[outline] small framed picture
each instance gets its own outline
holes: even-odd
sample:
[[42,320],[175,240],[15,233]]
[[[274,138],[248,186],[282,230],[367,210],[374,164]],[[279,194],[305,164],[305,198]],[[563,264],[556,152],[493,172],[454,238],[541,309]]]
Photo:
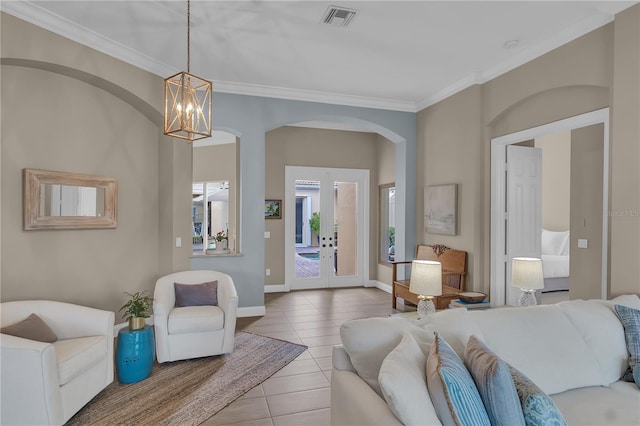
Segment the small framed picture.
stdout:
[[281,219],[282,200],[265,200],[265,219]]
[[430,234],[457,235],[457,230],[456,226],[457,220],[457,184],[447,184],[443,185],[433,185],[425,187],[424,208],[424,223],[425,231]]

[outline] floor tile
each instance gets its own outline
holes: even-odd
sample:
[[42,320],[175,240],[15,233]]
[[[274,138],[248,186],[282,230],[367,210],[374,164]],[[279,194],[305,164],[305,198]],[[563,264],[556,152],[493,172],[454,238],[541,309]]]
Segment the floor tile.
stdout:
[[238,399],[215,415],[206,422],[207,425],[224,425],[241,422],[263,419],[271,417],[266,398],[262,397],[260,398],[242,399]]
[[288,393],[324,388],[329,387],[329,383],[324,374],[320,372],[303,374],[291,376],[287,376],[271,377],[263,383],[263,387],[265,396],[269,396]]
[[302,338],[303,343],[309,347],[322,346],[334,345],[338,345],[342,343],[339,335],[334,335],[332,336],[326,336],[314,337]]
[[271,416],[274,417],[285,415],[326,408],[330,408],[330,388],[321,389],[278,395],[270,396],[266,397]]
[[324,409],[316,410],[282,416],[274,417],[273,422],[274,426],[326,426],[330,425],[330,411],[329,407]]
[[321,372],[321,370],[317,364],[313,359],[309,359],[305,360],[295,360],[280,370],[271,377],[290,376],[300,374],[312,373],[317,372]]
[[331,357],[333,352],[333,346],[335,345],[329,345],[325,346],[321,346],[313,347],[309,348],[307,352],[309,352],[313,358],[316,358]]
[[332,358],[330,357],[327,357],[323,358],[316,358],[315,360],[318,365],[321,369],[323,371],[327,371],[332,369]]
[[262,389],[262,384],[260,384],[255,387],[244,394],[241,398],[246,399],[254,398],[263,397],[265,396],[263,388]]
[[333,326],[334,327],[316,328],[314,329],[296,330],[296,334],[301,338],[310,337],[316,337],[334,335],[339,335],[339,327]]

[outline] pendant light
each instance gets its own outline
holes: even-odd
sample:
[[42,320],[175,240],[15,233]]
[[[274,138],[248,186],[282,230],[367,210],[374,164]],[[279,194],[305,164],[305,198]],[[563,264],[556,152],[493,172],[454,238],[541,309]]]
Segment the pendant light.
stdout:
[[208,81],[190,74],[190,0],[187,0],[187,71],[179,73],[165,79],[164,100],[164,134],[190,141],[211,137],[212,83]]

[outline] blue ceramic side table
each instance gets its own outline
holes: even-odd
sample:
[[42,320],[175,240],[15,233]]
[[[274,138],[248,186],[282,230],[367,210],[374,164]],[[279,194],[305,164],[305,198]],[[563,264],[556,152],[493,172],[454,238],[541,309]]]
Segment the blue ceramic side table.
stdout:
[[117,376],[119,381],[126,384],[141,381],[149,377],[151,373],[155,356],[155,347],[154,336],[152,327],[146,325],[143,329],[131,331],[128,327],[120,330],[118,334],[116,356]]

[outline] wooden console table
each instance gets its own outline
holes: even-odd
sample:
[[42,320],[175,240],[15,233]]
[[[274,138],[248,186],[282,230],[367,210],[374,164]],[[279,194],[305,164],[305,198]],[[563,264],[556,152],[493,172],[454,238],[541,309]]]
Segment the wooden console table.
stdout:
[[[435,297],[434,302],[436,309],[446,309],[451,301],[458,298],[459,293],[464,292],[466,287],[467,263],[467,252],[453,249],[440,245],[418,245],[415,258],[418,260],[431,260],[441,262],[443,272],[442,283],[442,295]],[[409,280],[397,280],[397,265],[411,264],[411,261],[392,262],[392,308],[396,309],[397,297],[400,297],[407,301],[417,305],[418,301],[418,295],[409,292]]]

